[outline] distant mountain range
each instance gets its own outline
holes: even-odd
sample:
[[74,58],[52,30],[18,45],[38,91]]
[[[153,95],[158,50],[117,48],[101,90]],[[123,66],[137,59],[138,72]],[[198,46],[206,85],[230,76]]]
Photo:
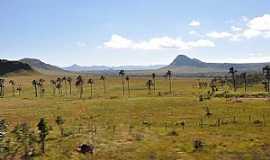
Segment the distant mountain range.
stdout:
[[152,70],[159,69],[166,66],[167,65],[158,65],[142,66],[119,66],[115,67],[101,66],[81,66],[74,64],[74,65],[67,67],[62,68],[65,70],[76,72],[80,72],[95,71],[105,71],[122,70]]
[[164,74],[167,70],[171,70],[177,75],[191,75],[200,74],[198,75],[213,73],[223,73],[228,72],[229,67],[235,67],[235,69],[241,72],[246,71],[250,72],[255,71],[257,72],[262,70],[263,66],[270,65],[270,63],[245,63],[241,64],[231,63],[209,63],[201,61],[195,58],[190,58],[184,55],[178,55],[173,61],[172,63],[166,66],[164,65],[137,66],[121,66],[117,67],[99,66],[91,66],[89,67],[85,66],[73,65],[69,67],[62,68],[52,65],[45,63],[38,59],[26,58],[22,59],[18,61],[0,60],[0,75],[12,73],[35,73],[50,74],[57,75],[70,74],[74,72],[92,73],[99,74],[117,74],[119,70],[125,70],[129,74],[135,74],[139,75],[148,74],[154,72],[158,74]]

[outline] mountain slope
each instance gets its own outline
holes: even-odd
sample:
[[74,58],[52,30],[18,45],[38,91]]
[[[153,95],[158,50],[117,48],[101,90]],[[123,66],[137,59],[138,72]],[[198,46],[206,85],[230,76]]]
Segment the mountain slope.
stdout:
[[18,61],[25,63],[29,65],[34,69],[41,73],[46,74],[65,74],[69,72],[67,71],[56,66],[55,66],[48,64],[45,63],[38,59],[29,58],[25,58]]
[[34,71],[31,67],[31,66],[25,63],[17,61],[1,60],[0,61],[0,75],[4,75],[14,73],[33,73]]

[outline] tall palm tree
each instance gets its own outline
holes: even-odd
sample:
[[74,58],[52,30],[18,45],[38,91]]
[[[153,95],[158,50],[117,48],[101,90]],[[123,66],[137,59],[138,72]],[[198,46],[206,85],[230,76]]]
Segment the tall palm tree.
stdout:
[[58,90],[59,95],[62,95],[62,78],[59,78],[59,76],[56,80],[56,87]]
[[10,80],[9,83],[12,87],[12,93],[14,97],[15,95],[15,81],[14,80]]
[[71,87],[72,83],[72,79],[73,78],[69,77],[68,76],[67,81],[69,85],[69,93],[71,96],[72,85]]
[[165,76],[169,79],[169,90],[171,95],[172,93],[172,71],[169,70],[167,71]]
[[100,80],[104,81],[103,82],[103,89],[105,95],[106,93],[106,80],[105,76],[101,75]]
[[56,88],[56,81],[54,80],[50,80],[50,82],[52,86],[53,96],[55,96]]
[[146,85],[148,89],[148,94],[152,94],[151,93],[152,86],[154,86],[153,80],[148,80],[146,83]]
[[83,92],[83,86],[84,82],[82,77],[80,74],[76,79],[75,85],[77,86],[75,87],[79,87],[80,91],[80,98],[82,98]]
[[237,88],[236,90],[236,84],[235,73],[238,71],[233,68],[235,67],[231,67],[229,70],[229,72],[232,76],[233,84],[234,90],[236,93]]
[[247,74],[248,73],[245,72],[241,73],[241,76],[244,80],[245,94],[247,91]]
[[129,97],[130,95],[130,77],[128,76],[126,76],[125,80],[127,81],[128,95]]
[[87,83],[90,84],[91,94],[91,99],[93,95],[93,88],[94,80],[90,78]]
[[35,97],[39,96],[38,95],[38,90],[37,86],[38,82],[37,80],[33,80],[32,83],[32,84],[34,88],[35,93]]
[[152,73],[152,80],[153,84],[154,94],[156,91],[156,74],[154,73]]
[[62,80],[64,83],[64,87],[66,97],[67,95],[67,78],[65,77],[63,77]]
[[119,72],[119,76],[121,76],[122,84],[122,91],[124,97],[125,94],[125,85],[124,81],[125,71],[124,70],[120,70]]
[[264,74],[266,81],[267,79],[267,91],[270,92],[270,66],[265,66],[263,69],[263,76]]
[[5,79],[0,79],[0,96],[3,97],[4,95],[5,81]]

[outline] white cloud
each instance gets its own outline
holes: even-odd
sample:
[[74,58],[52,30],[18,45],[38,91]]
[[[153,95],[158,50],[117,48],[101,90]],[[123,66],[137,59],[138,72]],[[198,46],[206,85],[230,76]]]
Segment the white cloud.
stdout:
[[242,16],[241,19],[242,21],[246,22],[250,19],[248,17],[244,16]]
[[187,50],[195,48],[196,48],[216,47],[213,41],[203,39],[195,41],[184,41],[181,39],[172,38],[168,37],[161,37],[151,38],[151,39],[138,42],[133,41],[123,37],[119,35],[112,35],[111,39],[107,42],[103,43],[105,48],[124,49],[130,49],[149,50],[153,50],[168,49]]
[[192,20],[194,21],[191,21],[189,25],[193,27],[198,27],[202,24],[198,21],[196,20]]
[[232,34],[228,32],[212,32],[208,33],[205,35],[211,38],[220,39],[230,37],[232,36]]
[[270,31],[270,15],[266,14],[265,15],[260,17],[256,17],[249,21],[247,25],[250,29],[261,31]]
[[248,39],[249,39],[260,36],[262,33],[262,32],[252,29],[247,29],[242,32],[242,36]]

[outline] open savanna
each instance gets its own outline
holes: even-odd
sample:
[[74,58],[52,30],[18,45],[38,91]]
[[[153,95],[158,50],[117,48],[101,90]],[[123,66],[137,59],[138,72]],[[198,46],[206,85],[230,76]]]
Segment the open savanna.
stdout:
[[[200,102],[198,96],[210,89],[201,90],[196,87],[197,78],[173,78],[173,95],[169,94],[169,81],[163,77],[157,78],[156,85],[157,89],[156,93],[149,94],[145,82],[152,77],[130,77],[130,97],[126,89],[125,96],[122,96],[122,86],[120,77],[106,77],[106,93],[103,92],[103,83],[98,76],[91,77],[95,81],[94,86],[93,97],[90,99],[90,86],[85,83],[84,88],[83,99],[79,99],[79,92],[74,84],[75,78],[73,76],[72,95],[65,95],[65,89],[63,85],[63,95],[52,95],[51,79],[56,79],[56,76],[48,76],[37,75],[33,76],[8,76],[6,81],[13,79],[17,85],[22,85],[23,89],[21,96],[13,96],[11,86],[6,84],[5,97],[0,99],[0,117],[8,122],[10,131],[16,124],[25,122],[29,124],[38,136],[37,124],[40,118],[45,118],[51,128],[46,141],[46,155],[39,154],[38,144],[36,148],[37,155],[33,159],[84,159],[107,160],[113,159],[122,160],[175,160],[179,159],[198,160],[214,159],[225,160],[253,160],[270,159],[270,101],[265,99],[252,99],[230,100],[223,98],[214,98]],[[31,80],[45,78],[45,95],[41,97],[35,97]],[[96,148],[93,155],[84,155],[78,152],[77,147],[81,144],[92,144]],[[63,126],[65,135],[61,137],[59,129],[55,122],[56,116],[62,116],[65,122]],[[248,91],[255,93],[263,91],[263,85],[248,86]],[[197,150],[193,147],[196,140],[203,143],[202,149]],[[206,107],[210,109],[211,115],[206,116]],[[86,83],[89,76],[83,76]],[[243,93],[243,87],[238,91]],[[97,132],[92,132],[95,127]]]

